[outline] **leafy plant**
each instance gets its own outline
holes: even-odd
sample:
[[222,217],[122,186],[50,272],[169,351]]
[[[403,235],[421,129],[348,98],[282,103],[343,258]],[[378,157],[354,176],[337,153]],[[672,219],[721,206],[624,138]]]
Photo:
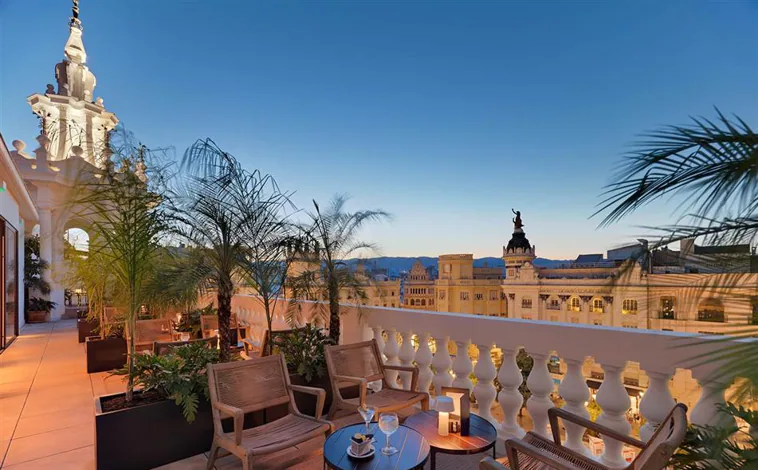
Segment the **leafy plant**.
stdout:
[[522,416],[523,410],[532,394],[527,384],[527,380],[534,364],[533,358],[527,353],[525,349],[520,349],[517,355],[516,360],[518,366],[521,372],[523,379],[521,384],[518,389],[523,398],[522,406],[519,411],[519,416]]
[[141,386],[144,392],[155,391],[163,398],[173,400],[177,405],[182,407],[183,416],[191,423],[195,420],[201,398],[209,400],[208,380],[205,367],[210,363],[217,363],[219,359],[219,351],[214,348],[209,348],[206,342],[198,342],[173,348],[171,352],[165,355],[137,354],[131,373],[128,367],[115,371],[114,375],[129,376],[135,386]]
[[323,378],[327,372],[325,354],[325,346],[335,344],[333,339],[323,333],[322,330],[308,323],[305,327],[296,329],[285,335],[274,335],[272,342],[285,357],[287,365],[291,372],[295,373],[310,383],[317,378]]
[[[376,247],[372,244],[358,239],[358,232],[368,222],[384,220],[390,217],[388,213],[380,209],[359,211],[352,213],[346,211],[345,206],[348,199],[345,195],[335,195],[326,210],[322,211],[314,199],[314,210],[306,213],[311,223],[303,229],[298,255],[309,268],[297,276],[290,277],[291,299],[305,299],[323,301],[318,304],[319,309],[328,306],[328,312],[319,312],[328,319],[329,335],[336,343],[340,338],[340,294],[358,300],[358,306],[368,297],[365,292],[366,280],[358,277],[348,269],[344,261],[354,255],[357,251],[365,249],[371,250]],[[291,321],[299,303],[293,302],[288,312]]]
[[[727,469],[734,470],[758,468],[758,443],[756,437],[734,425],[729,427],[699,426],[690,426],[684,441],[669,463],[675,470],[720,470]],[[743,419],[746,424],[754,429],[758,428],[758,411],[751,410],[729,403],[721,407],[721,411],[733,417]]]
[[283,197],[271,176],[255,171],[247,172],[234,157],[221,149],[210,139],[196,141],[186,152],[183,159],[181,185],[177,189],[172,211],[176,233],[188,242],[190,248],[183,260],[187,282],[194,283],[195,288],[215,291],[218,316],[221,357],[224,361],[229,360],[231,304],[236,285],[244,279],[248,273],[251,241],[256,230],[267,230],[272,209]]
[[30,297],[28,304],[28,311],[37,312],[49,312],[56,307],[56,303],[48,300],[36,297]]
[[24,289],[35,290],[44,295],[48,295],[51,290],[50,284],[44,277],[44,272],[49,269],[49,262],[41,258],[40,253],[40,242],[39,235],[34,235],[25,239],[24,274]]

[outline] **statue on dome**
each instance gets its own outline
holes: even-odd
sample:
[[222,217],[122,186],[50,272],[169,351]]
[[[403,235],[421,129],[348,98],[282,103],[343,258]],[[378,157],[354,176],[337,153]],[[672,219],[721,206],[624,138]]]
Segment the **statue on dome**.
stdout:
[[522,221],[521,215],[520,211],[515,211],[512,207],[512,212],[517,216],[512,220],[514,224],[514,230],[519,230],[520,228],[521,230],[524,225]]

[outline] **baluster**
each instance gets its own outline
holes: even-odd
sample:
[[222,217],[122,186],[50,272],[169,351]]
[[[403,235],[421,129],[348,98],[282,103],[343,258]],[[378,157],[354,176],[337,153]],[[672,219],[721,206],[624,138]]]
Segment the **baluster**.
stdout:
[[468,350],[470,342],[467,340],[465,341],[454,341],[457,347],[456,356],[452,367],[455,374],[455,378],[453,381],[453,386],[464,388],[471,390],[473,385],[472,381],[470,380],[469,376],[473,370],[473,365]]
[[[582,372],[583,360],[565,359],[567,366],[567,371],[559,387],[559,393],[566,403],[563,408],[568,411],[584,418],[589,419],[589,415],[585,403],[590,399],[590,392]],[[563,424],[566,429],[566,439],[565,446],[573,450],[587,455],[591,454],[582,441],[585,430],[586,429],[582,427],[564,420]]]
[[374,340],[375,340],[381,357],[383,361],[386,360],[384,356],[385,343],[382,335],[383,331],[382,327],[376,326],[372,328],[374,336]]
[[553,405],[550,395],[554,389],[553,379],[547,367],[547,363],[550,356],[549,353],[529,353],[533,359],[533,367],[527,379],[527,385],[532,394],[527,403],[527,407],[534,424],[534,432],[547,437],[551,437],[548,431],[548,417],[547,412]]
[[440,395],[441,387],[445,386],[448,387],[452,385],[453,379],[449,372],[452,366],[452,360],[449,353],[448,347],[449,337],[435,337],[435,352],[432,364],[435,369],[435,375],[433,381],[435,391],[435,395]]
[[[399,354],[400,364],[403,366],[409,367],[413,365],[413,361],[415,354],[412,339],[412,332],[408,331],[401,332],[402,342]],[[412,378],[412,373],[408,372],[400,372],[400,376],[403,388],[406,390],[410,390]]]
[[646,443],[655,431],[657,427],[666,417],[675,405],[675,402],[669,390],[669,381],[671,377],[672,373],[646,371],[649,378],[649,386],[640,403],[640,413],[645,417],[646,422],[640,430],[640,435],[643,441]]
[[698,400],[692,411],[690,416],[692,424],[700,426],[708,425],[722,428],[735,425],[735,419],[730,415],[719,410],[719,407],[725,405],[725,391],[730,384],[696,377],[702,389]]
[[416,363],[419,370],[418,379],[418,391],[428,393],[434,376],[430,366],[433,360],[433,356],[429,344],[429,335],[426,333],[420,333],[418,336],[418,348],[416,352]]
[[[604,379],[596,395],[596,400],[602,409],[602,413],[597,419],[598,424],[606,426],[622,434],[628,435],[632,428],[626,418],[626,413],[630,407],[631,401],[622,381],[622,373],[624,366],[601,364],[604,372]],[[623,457],[623,443],[605,436],[601,436],[604,442],[605,449],[600,461],[607,466],[617,468],[625,467],[627,464]]]
[[[398,355],[399,353],[399,345],[397,339],[397,333],[395,329],[386,329],[387,336],[387,340],[384,351],[386,358],[385,364],[395,365],[399,365]],[[385,374],[385,378],[388,384],[389,384],[393,387],[397,387],[398,383],[398,371],[386,370]]]
[[520,426],[518,422],[518,415],[523,405],[523,397],[519,389],[523,381],[523,376],[518,366],[516,358],[518,354],[519,349],[503,349],[503,361],[498,374],[498,380],[502,388],[498,396],[498,400],[503,412],[504,418],[501,428],[503,434],[505,438],[520,438],[524,436],[525,432]]
[[474,388],[474,394],[479,407],[479,416],[495,424],[496,422],[491,413],[491,409],[497,394],[497,391],[494,385],[494,380],[497,375],[497,371],[491,357],[491,346],[487,345],[477,345],[479,352],[479,358],[475,367],[474,372],[477,379],[477,383]]

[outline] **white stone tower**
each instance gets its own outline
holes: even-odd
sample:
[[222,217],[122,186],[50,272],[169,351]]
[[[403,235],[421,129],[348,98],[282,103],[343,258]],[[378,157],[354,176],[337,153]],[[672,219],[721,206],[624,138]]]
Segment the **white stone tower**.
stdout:
[[104,109],[102,98],[94,99],[95,77],[86,64],[87,56],[82,39],[83,28],[79,16],[78,0],[73,0],[72,16],[69,22],[69,36],[64,48],[64,59],[55,66],[56,90],[53,85],[48,85],[44,94],[33,94],[28,98],[28,102],[41,121],[42,134],[49,138],[48,161],[54,162],[67,159],[71,155],[73,147],[78,146],[83,150],[82,157],[90,164],[102,167],[107,156],[108,133],[119,123],[117,117]]
[[[116,116],[105,109],[101,97],[93,100],[96,78],[86,65],[87,56],[82,40],[82,24],[79,18],[78,0],[73,0],[72,15],[69,22],[69,36],[64,48],[64,59],[54,67],[58,90],[52,85],[47,85],[46,93],[30,95],[27,101],[40,119],[39,147],[31,155],[25,152],[26,144],[18,139],[12,143],[15,150],[11,153],[39,211],[40,254],[42,258],[50,262],[51,268],[46,275],[52,287],[50,299],[58,304],[51,314],[51,320],[59,319],[65,311],[64,301],[65,281],[64,240],[63,235],[66,230],[73,227],[87,229],[87,220],[78,220],[72,215],[79,212],[67,204],[69,191],[75,188],[82,174],[93,174],[96,168],[103,168],[110,155],[109,146],[109,133],[118,123]],[[31,235],[32,227],[27,227],[27,236]]]

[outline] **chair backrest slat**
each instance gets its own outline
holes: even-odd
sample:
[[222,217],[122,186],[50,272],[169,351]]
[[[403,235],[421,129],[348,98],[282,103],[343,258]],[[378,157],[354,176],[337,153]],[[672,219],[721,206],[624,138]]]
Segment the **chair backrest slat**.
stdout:
[[[216,315],[201,315],[201,329],[203,338],[207,338],[213,336],[213,331],[219,329],[218,316]],[[238,323],[236,314],[232,313],[230,320],[230,329],[238,329]]]
[[327,364],[329,368],[330,375],[339,375],[364,378],[368,381],[372,381],[379,380],[384,378],[384,372],[378,350],[375,340],[366,341],[364,342],[345,345],[326,346]]
[[197,343],[205,343],[209,349],[213,349],[217,347],[218,339],[217,337],[198,339],[185,341],[163,342],[159,342],[157,341],[153,343],[153,353],[156,355],[162,355],[167,354],[174,348]]
[[672,410],[667,417],[658,427],[656,431],[647,443],[645,448],[641,451],[632,463],[631,468],[635,470],[659,470],[664,469],[668,461],[685,438],[687,427],[686,405],[681,404],[677,404]]
[[290,403],[291,397],[288,387],[289,381],[283,357],[279,355],[264,357],[265,358],[210,365],[208,374],[213,374],[213,378],[210,382],[211,386],[211,399],[221,403],[239,408],[244,412],[248,413],[278,405]]
[[144,344],[167,339],[171,339],[171,324],[169,319],[152,319],[148,320],[140,320],[136,321],[135,334],[135,343]]

